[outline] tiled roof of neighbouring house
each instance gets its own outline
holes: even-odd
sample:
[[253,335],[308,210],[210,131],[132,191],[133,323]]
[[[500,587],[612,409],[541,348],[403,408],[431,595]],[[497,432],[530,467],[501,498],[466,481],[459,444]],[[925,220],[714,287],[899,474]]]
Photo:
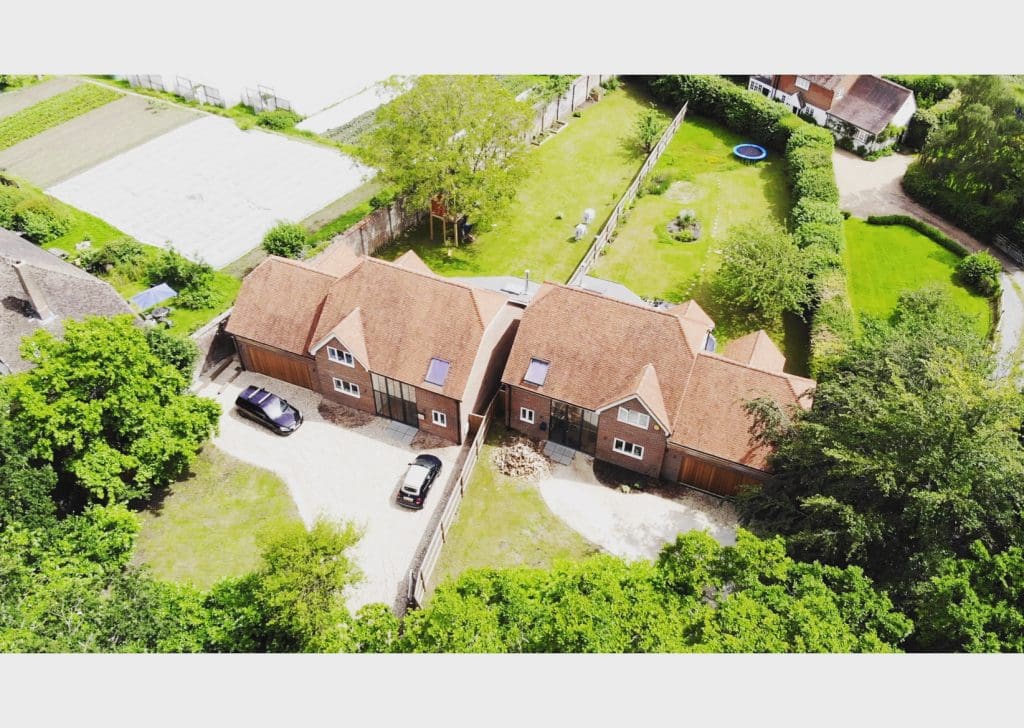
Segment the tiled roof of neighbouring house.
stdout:
[[869,75],[861,75],[842,98],[832,105],[830,113],[834,116],[873,134],[883,131],[912,93],[909,89],[877,76]]
[[19,348],[22,338],[43,327],[58,336],[62,334],[64,319],[80,320],[89,315],[116,315],[133,313],[126,301],[108,284],[8,230],[0,228],[0,369],[16,373],[32,366],[20,356]]

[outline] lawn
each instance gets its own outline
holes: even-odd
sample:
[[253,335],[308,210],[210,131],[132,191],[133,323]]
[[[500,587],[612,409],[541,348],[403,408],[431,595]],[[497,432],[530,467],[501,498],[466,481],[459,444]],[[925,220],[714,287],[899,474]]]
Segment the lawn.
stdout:
[[[412,247],[437,274],[453,276],[495,275],[520,275],[528,268],[535,280],[566,281],[643,162],[645,155],[628,144],[636,117],[648,106],[649,99],[627,86],[607,93],[601,101],[582,110],[580,118],[571,118],[566,128],[529,152],[530,171],[515,199],[489,230],[477,231],[476,242],[456,248],[442,246],[439,241],[430,241],[427,226],[416,229],[380,254],[392,260]],[[596,209],[596,218],[583,241],[573,242],[573,232],[586,207]],[[671,118],[664,112],[665,124]]]
[[844,256],[848,272],[848,288],[852,306],[856,314],[865,313],[885,318],[892,313],[902,292],[930,284],[937,284],[950,293],[954,301],[975,320],[975,329],[979,334],[987,336],[992,324],[992,309],[987,299],[970,291],[955,280],[955,266],[959,259],[956,255],[915,230],[901,225],[889,226],[872,225],[851,217],[845,224],[846,247]]
[[0,120],[0,150],[6,149],[37,134],[121,97],[121,94],[110,89],[88,84],[82,84],[55,96],[50,97]]
[[508,432],[500,422],[495,422],[491,427],[456,520],[449,533],[434,575],[435,584],[458,577],[463,571],[474,568],[523,566],[546,568],[559,559],[577,560],[598,552],[598,548],[566,525],[547,507],[535,485],[503,476],[491,465],[491,454],[508,436]]
[[149,565],[157,578],[178,582],[189,582],[202,589],[208,588],[222,578],[246,574],[260,564],[259,536],[302,521],[283,481],[271,472],[239,461],[208,444],[197,459],[190,477],[171,486],[165,496],[140,514],[142,525],[135,553],[136,563]]
[[[733,225],[769,218],[786,225],[790,202],[785,163],[780,154],[770,154],[768,159],[753,166],[739,161],[732,154],[732,147],[744,140],[718,124],[691,114],[687,118],[647,179],[649,185],[660,178],[669,185],[661,194],[647,194],[637,199],[606,254],[602,256],[590,274],[622,283],[643,297],[680,302],[694,297],[717,323],[716,334],[721,345],[764,324],[750,322],[743,312],[734,310],[716,294],[712,281],[720,260],[720,247]],[[787,372],[807,374],[808,341],[806,325],[793,315],[765,326],[787,356]],[[687,243],[675,241],[665,227],[683,209],[693,210],[702,228],[700,240]]]

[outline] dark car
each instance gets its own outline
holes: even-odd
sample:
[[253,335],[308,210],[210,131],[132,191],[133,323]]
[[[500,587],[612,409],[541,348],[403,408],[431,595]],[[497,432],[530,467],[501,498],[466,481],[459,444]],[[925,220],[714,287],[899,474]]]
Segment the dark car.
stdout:
[[422,509],[427,494],[442,466],[441,460],[433,455],[419,455],[410,466],[398,492],[397,499],[398,504],[413,509]]
[[288,435],[295,431],[302,424],[303,420],[301,413],[283,399],[265,389],[253,385],[246,388],[237,398],[235,403],[240,414],[268,428],[280,435]]

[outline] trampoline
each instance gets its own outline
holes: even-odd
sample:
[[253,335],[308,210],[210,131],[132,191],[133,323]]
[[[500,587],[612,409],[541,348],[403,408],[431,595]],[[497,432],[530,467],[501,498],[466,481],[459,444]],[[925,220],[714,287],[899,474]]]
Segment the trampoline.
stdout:
[[767,150],[762,146],[750,143],[743,143],[733,147],[733,154],[737,157],[744,161],[753,162],[764,160],[767,156]]

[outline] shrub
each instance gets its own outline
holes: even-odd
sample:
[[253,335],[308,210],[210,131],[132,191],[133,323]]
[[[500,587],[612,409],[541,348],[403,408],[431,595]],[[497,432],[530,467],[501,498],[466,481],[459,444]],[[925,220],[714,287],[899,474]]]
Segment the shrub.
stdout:
[[198,309],[210,307],[217,301],[212,287],[214,275],[213,267],[204,262],[194,262],[186,258],[172,248],[162,252],[150,265],[147,274],[151,285],[165,282],[179,293],[174,302],[183,308]]
[[994,296],[1000,290],[999,276],[1002,271],[1002,267],[998,260],[985,250],[963,257],[956,266],[956,273],[962,282],[983,295],[990,297]]
[[184,375],[187,380],[191,380],[195,364],[199,356],[199,347],[191,337],[176,335],[164,328],[154,327],[146,330],[146,339],[152,352],[162,361],[174,367]]
[[885,78],[908,88],[914,92],[916,102],[919,108],[926,109],[938,102],[949,97],[957,86],[957,81],[954,77],[947,75],[929,75],[911,76],[889,75]]
[[651,174],[645,181],[638,191],[638,196],[648,195],[660,195],[667,191],[670,185],[670,179],[665,174]]
[[26,238],[38,244],[49,242],[67,233],[71,227],[71,219],[63,210],[59,210],[56,205],[43,198],[29,199],[24,200],[14,208],[13,225],[14,229],[24,234]]
[[976,237],[988,239],[994,236],[998,231],[989,208],[965,195],[950,190],[931,177],[921,167],[919,162],[914,162],[908,168],[902,180],[902,187],[912,199],[958,225]]
[[299,258],[307,244],[308,234],[306,230],[301,224],[288,222],[280,221],[266,233],[263,239],[262,246],[268,254],[291,258]]
[[612,76],[602,82],[601,82],[600,86],[604,89],[610,91],[619,88],[621,84],[621,80],[616,76]]
[[282,130],[294,127],[303,117],[293,111],[284,109],[278,109],[273,111],[259,112],[256,124],[262,127],[277,130]]
[[15,230],[15,209],[27,196],[25,192],[21,189],[16,187],[3,185],[5,186],[0,186],[0,226],[11,230]]
[[86,250],[79,254],[77,262],[81,267],[93,274],[103,274],[114,268],[118,268],[128,273],[136,273],[140,263],[145,259],[146,255],[144,246],[134,239],[127,235],[109,242],[100,248]]

